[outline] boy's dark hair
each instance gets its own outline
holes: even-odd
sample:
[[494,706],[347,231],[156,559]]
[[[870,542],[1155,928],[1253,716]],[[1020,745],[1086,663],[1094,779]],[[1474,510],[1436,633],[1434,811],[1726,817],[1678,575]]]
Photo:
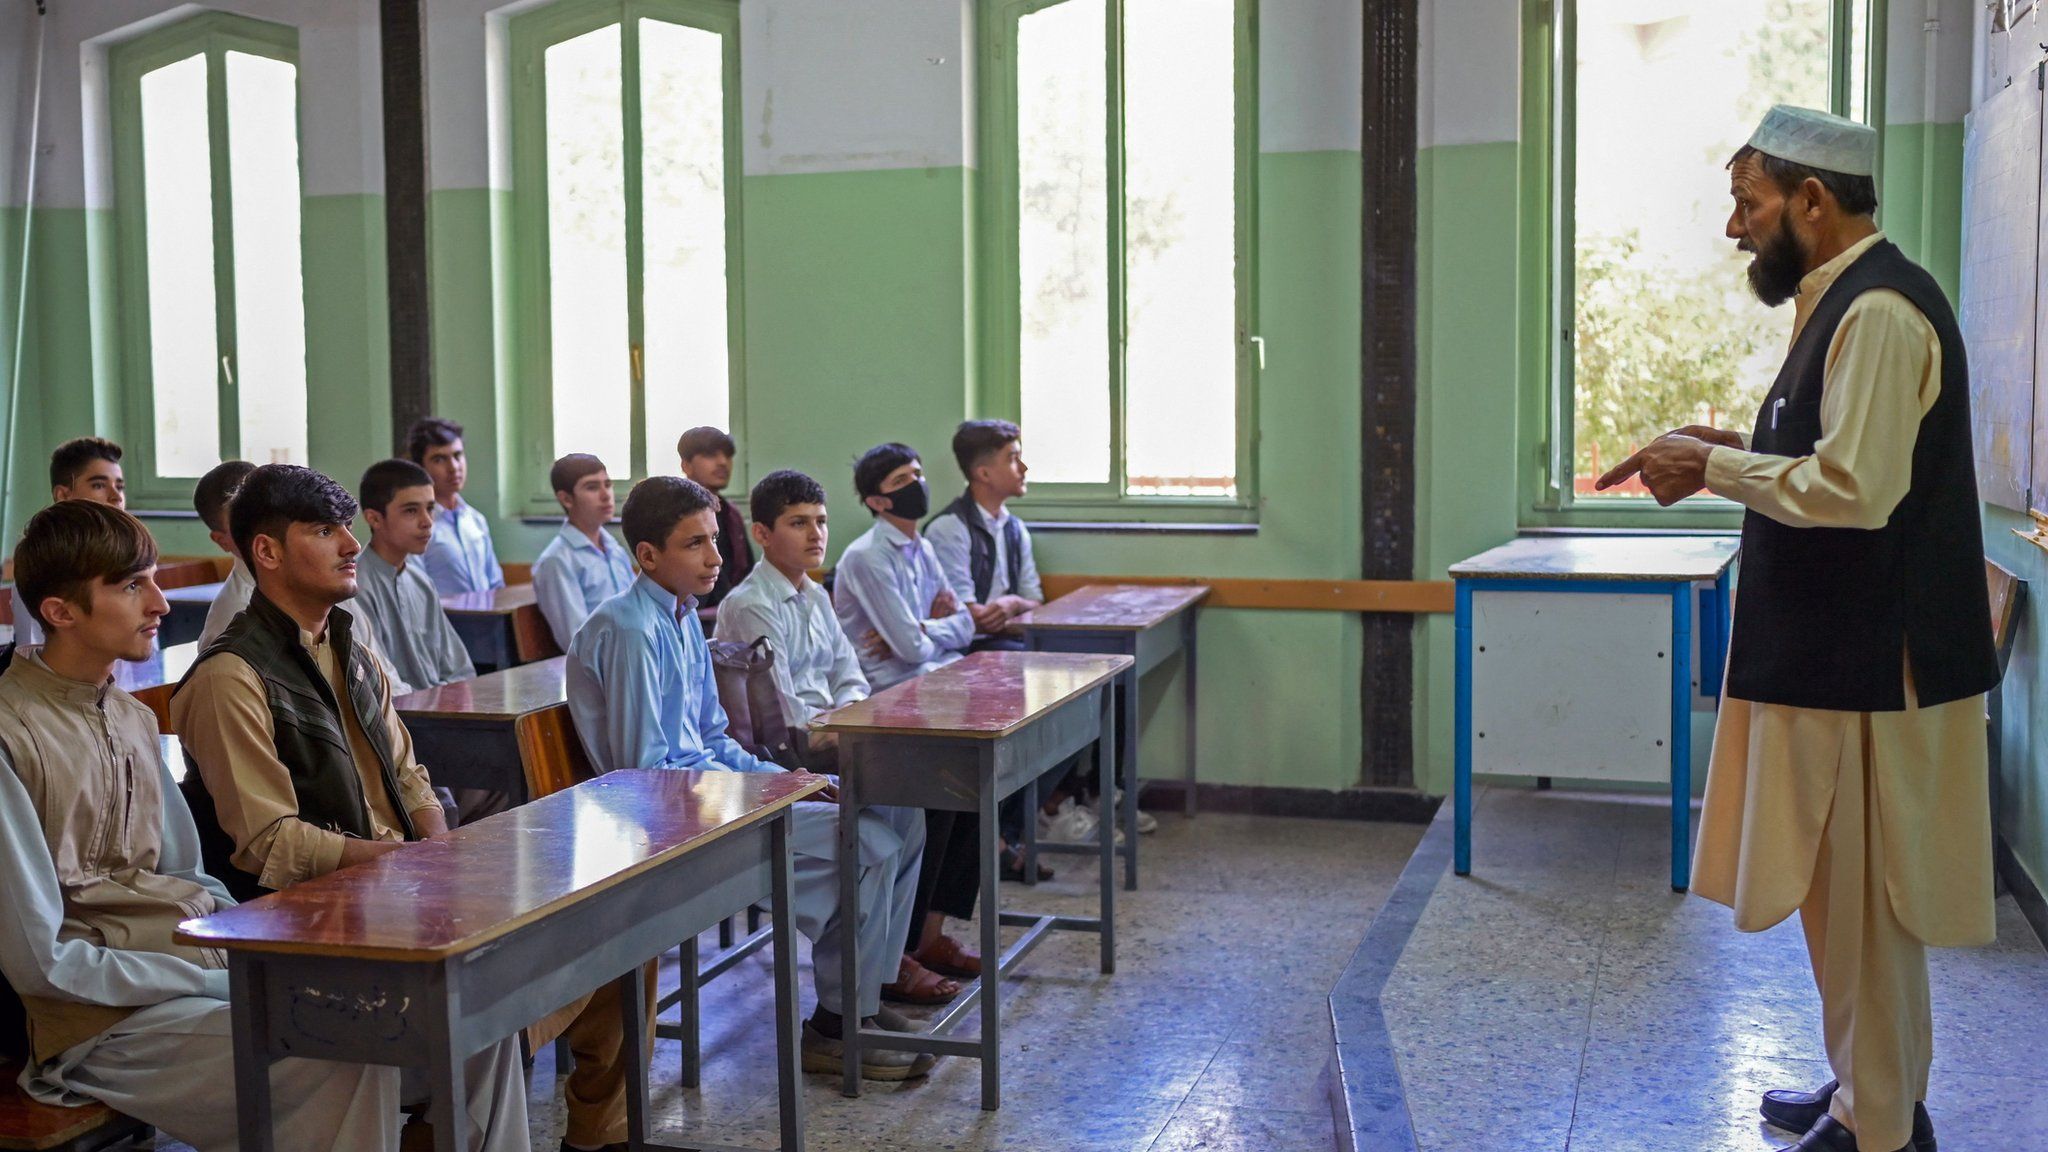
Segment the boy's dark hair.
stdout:
[[229,507],[230,534],[237,551],[245,558],[252,557],[251,544],[259,534],[282,540],[292,523],[349,524],[358,512],[357,502],[336,480],[305,466],[268,463],[250,472]]
[[52,488],[67,487],[96,459],[118,464],[123,458],[122,447],[113,441],[98,437],[79,437],[64,442],[53,451],[50,458],[50,478]]
[[[891,473],[909,463],[921,462],[921,458],[915,450],[902,443],[890,442],[873,447],[861,455],[855,464],[854,479],[857,494],[865,501],[866,497],[881,495],[880,485]],[[871,517],[877,514],[870,508]]]
[[1879,205],[1873,176],[1859,176],[1811,167],[1771,155],[1745,144],[1731,158],[1725,167],[1731,169],[1744,160],[1754,157],[1761,171],[1772,180],[1781,191],[1788,195],[1808,178],[1817,179],[1844,211],[1851,215],[1860,216],[1873,214]]
[[816,480],[797,470],[779,470],[769,474],[754,486],[750,495],[750,514],[753,521],[772,528],[779,517],[787,508],[801,504],[826,505],[826,491]]
[[415,421],[408,430],[406,437],[406,457],[416,463],[423,463],[427,452],[432,448],[452,444],[464,438],[464,429],[460,423],[444,417],[430,416]]
[[138,574],[158,563],[158,546],[142,523],[127,512],[99,502],[73,500],[56,503],[32,515],[13,557],[17,611],[23,607],[46,632],[50,626],[41,614],[41,602],[53,595],[90,611],[92,585],[98,581],[118,581]]
[[203,522],[210,531],[223,531],[227,528],[226,511],[237,491],[249,473],[256,468],[256,464],[243,460],[228,460],[217,465],[202,476],[195,486],[193,498],[195,509]]
[[974,467],[991,454],[1000,451],[1021,438],[1021,431],[1017,424],[1004,420],[971,420],[960,423],[952,441],[952,451],[963,475],[970,475]]
[[393,458],[375,463],[366,470],[361,479],[358,492],[363,510],[386,514],[390,504],[400,490],[420,486],[432,487],[432,478],[420,465],[412,461]]
[[736,444],[728,433],[716,427],[700,426],[688,430],[678,439],[677,448],[679,459],[686,461],[701,455],[736,456]]
[[687,478],[675,476],[655,476],[643,480],[630,491],[621,513],[622,527],[629,550],[644,542],[662,549],[680,519],[713,507],[713,497],[708,490]]
[[553,463],[550,472],[551,490],[556,493],[571,493],[580,480],[591,475],[606,471],[606,466],[597,456],[586,453],[574,453],[563,456]]

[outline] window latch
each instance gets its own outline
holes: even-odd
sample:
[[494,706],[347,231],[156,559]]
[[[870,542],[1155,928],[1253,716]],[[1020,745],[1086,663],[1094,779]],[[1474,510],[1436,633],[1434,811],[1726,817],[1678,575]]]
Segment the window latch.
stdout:
[[1258,368],[1262,373],[1266,368],[1266,341],[1262,336],[1254,335],[1248,338],[1250,343],[1255,347]]
[[231,387],[235,386],[235,379],[230,356],[222,354],[220,361],[222,372],[226,382]]

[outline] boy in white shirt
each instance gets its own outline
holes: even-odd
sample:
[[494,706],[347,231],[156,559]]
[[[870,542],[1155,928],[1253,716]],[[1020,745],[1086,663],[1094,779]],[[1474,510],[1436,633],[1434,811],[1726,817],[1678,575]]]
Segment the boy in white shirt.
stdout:
[[575,453],[558,458],[550,470],[551,489],[565,514],[564,524],[533,565],[532,580],[538,605],[558,645],[566,653],[577,631],[600,603],[631,588],[638,571],[629,551],[606,530],[615,506],[614,490],[604,463],[593,454]]

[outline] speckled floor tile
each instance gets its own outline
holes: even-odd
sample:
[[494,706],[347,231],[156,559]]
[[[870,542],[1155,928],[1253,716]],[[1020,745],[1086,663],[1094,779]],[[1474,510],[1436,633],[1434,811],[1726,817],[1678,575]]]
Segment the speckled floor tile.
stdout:
[[1331,1147],[1327,1111],[1321,1116],[1272,1109],[1211,1105],[1191,1101],[1176,1112],[1149,1152],[1307,1152]]
[[1604,1152],[1670,1152],[1675,1149],[1769,1149],[1788,1141],[1763,1127],[1757,1110],[1760,1093],[1771,1088],[1816,1086],[1830,1077],[1825,1062],[1816,1060],[1774,1059],[1718,1048],[1675,1048],[1666,1044],[1647,1045],[1597,1036],[1588,1044],[1583,1075],[1578,1087],[1569,1147]]
[[1305,1036],[1292,1045],[1227,1043],[1219,1048],[1187,1096],[1189,1101],[1227,1106],[1246,1105],[1266,1110],[1308,1112],[1328,1117],[1330,1105],[1324,1073],[1330,1061],[1330,1043],[1326,1028],[1322,1034]]

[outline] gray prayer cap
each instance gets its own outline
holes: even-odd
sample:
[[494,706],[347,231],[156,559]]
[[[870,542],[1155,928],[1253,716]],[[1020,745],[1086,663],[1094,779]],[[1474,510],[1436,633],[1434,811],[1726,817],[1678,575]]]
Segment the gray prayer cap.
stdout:
[[1813,169],[1863,177],[1874,176],[1878,139],[1876,130],[1867,125],[1812,109],[1779,103],[1768,111],[1748,142],[1749,146],[1770,156]]

